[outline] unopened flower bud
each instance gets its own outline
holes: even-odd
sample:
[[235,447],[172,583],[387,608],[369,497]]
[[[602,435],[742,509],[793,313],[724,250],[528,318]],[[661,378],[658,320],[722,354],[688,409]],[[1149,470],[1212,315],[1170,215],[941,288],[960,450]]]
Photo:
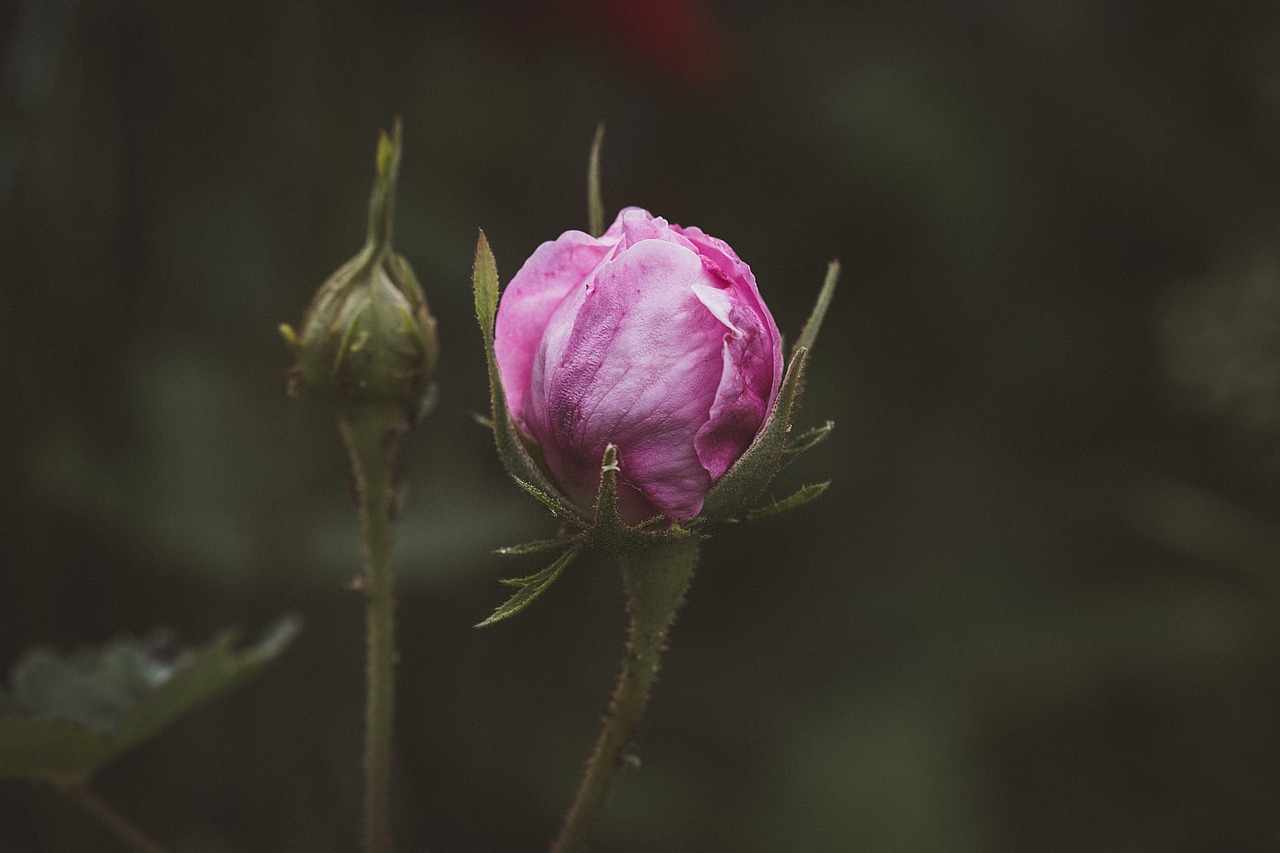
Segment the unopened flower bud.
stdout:
[[300,384],[316,394],[336,400],[340,405],[392,405],[402,411],[408,423],[415,421],[429,393],[437,358],[436,320],[430,314],[424,294],[408,263],[392,249],[392,221],[401,145],[400,125],[397,121],[392,137],[381,136],[377,158],[377,174],[371,198],[368,240],[360,252],[336,272],[318,291],[306,316],[300,336],[286,325],[280,331],[299,356]]
[[632,524],[660,514],[677,523],[697,516],[709,491],[751,444],[779,398],[783,361],[779,331],[757,288],[752,272],[725,243],[695,228],[681,228],[638,208],[626,208],[599,239],[572,230],[539,247],[507,287],[497,311],[495,353],[511,415],[525,435],[537,443],[558,486],[579,506],[588,510],[596,498],[605,447],[615,444],[619,461],[618,508],[624,521]]

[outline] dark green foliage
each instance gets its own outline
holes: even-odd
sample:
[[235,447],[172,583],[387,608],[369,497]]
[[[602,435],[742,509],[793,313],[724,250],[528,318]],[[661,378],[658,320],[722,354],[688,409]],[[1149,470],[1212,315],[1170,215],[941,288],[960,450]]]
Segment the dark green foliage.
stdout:
[[237,651],[235,631],[224,632],[203,648],[184,651],[171,660],[167,652],[158,654],[136,639],[124,639],[67,657],[43,648],[30,651],[14,668],[12,694],[0,694],[0,776],[21,776],[61,781],[85,778],[123,752],[147,740],[168,723],[192,709],[228,691],[264,668],[288,646],[300,627],[297,618],[281,619],[258,643]]

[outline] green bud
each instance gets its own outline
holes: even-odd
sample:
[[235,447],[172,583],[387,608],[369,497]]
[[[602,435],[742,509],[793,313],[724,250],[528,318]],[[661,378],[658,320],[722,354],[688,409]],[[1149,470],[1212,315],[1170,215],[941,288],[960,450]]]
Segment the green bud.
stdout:
[[282,336],[300,358],[293,381],[318,395],[336,400],[340,406],[391,405],[403,413],[408,423],[414,423],[429,396],[437,358],[436,322],[429,311],[425,297],[408,263],[392,249],[392,223],[401,145],[401,128],[398,119],[391,137],[381,136],[377,156],[377,173],[370,203],[368,238],[362,250],[330,277],[315,295],[299,334],[286,325],[281,327]]

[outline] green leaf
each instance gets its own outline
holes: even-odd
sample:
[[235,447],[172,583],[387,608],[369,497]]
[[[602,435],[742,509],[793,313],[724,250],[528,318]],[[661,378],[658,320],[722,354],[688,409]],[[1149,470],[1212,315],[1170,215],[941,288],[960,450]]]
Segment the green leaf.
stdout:
[[533,575],[521,578],[503,580],[502,583],[518,587],[517,591],[489,617],[476,625],[477,628],[486,626],[514,615],[524,609],[558,578],[561,573],[579,554],[581,547],[574,545],[545,569]]
[[585,519],[553,485],[527,451],[509,414],[506,399],[497,365],[494,343],[494,326],[498,301],[498,278],[495,260],[483,231],[479,235],[473,275],[473,284],[477,318],[481,327],[486,353],[490,386],[490,396],[493,430],[500,458],[510,475],[528,491],[548,505],[558,507],[552,511],[584,525]]
[[575,540],[571,538],[563,537],[557,538],[537,540],[512,546],[508,546],[497,549],[495,553],[502,555],[522,555],[553,550],[571,545]]
[[827,439],[834,427],[834,422],[829,420],[823,426],[813,428],[787,441],[783,451],[784,457],[794,457],[811,449]]
[[122,721],[116,735],[118,748],[123,751],[151,737],[164,726],[186,712],[234,688],[257,673],[276,658],[292,641],[300,629],[300,619],[288,616],[273,625],[259,642],[241,651],[234,649],[235,632],[224,632],[195,656],[191,661],[136,705]]
[[743,517],[747,520],[752,521],[770,517],[801,506],[820,496],[830,486],[830,480],[816,484],[802,487],[788,497],[765,506],[748,511]]
[[15,776],[59,782],[81,780],[109,761],[117,753],[111,736],[69,720],[14,717],[0,718],[0,777]]
[[172,659],[152,653],[144,643],[134,639],[118,640],[104,647],[64,658],[41,648],[26,655],[14,669],[14,690],[1,707],[7,716],[0,718],[0,776],[23,776],[65,781],[83,779],[124,751],[148,739],[170,721],[238,685],[279,655],[297,633],[299,621],[289,617],[276,624],[259,643],[239,652],[234,649],[234,635],[227,631],[203,648]]
[[713,487],[708,493],[699,517],[711,520],[725,520],[736,516],[758,502],[770,482],[777,473],[802,386],[808,351],[802,347],[797,349],[788,368],[774,408],[750,447]]
[[833,260],[829,264],[822,288],[809,317],[802,331],[793,348],[791,356],[793,360],[801,349],[812,351],[823,321],[833,297],[840,270],[839,261]]
[[121,639],[103,648],[80,652],[67,659],[50,649],[39,648],[28,651],[15,666],[12,678],[16,701],[27,715],[42,717],[57,717],[76,722],[88,728],[107,733],[113,732],[128,710],[172,672],[172,665],[164,663],[148,652],[143,643],[135,639]]
[[604,124],[602,120],[597,125],[589,159],[588,180],[588,204],[589,226],[591,236],[599,238],[605,231],[603,206],[601,192],[600,169],[600,157],[604,131]]

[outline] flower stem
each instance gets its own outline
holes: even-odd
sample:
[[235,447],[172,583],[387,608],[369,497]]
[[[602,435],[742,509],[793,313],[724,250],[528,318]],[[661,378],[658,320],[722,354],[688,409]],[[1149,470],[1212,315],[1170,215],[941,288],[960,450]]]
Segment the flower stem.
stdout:
[[82,782],[57,785],[59,790],[118,837],[122,841],[141,853],[164,853],[164,849],[101,799]]
[[624,764],[637,727],[646,707],[669,629],[683,600],[698,558],[699,541],[691,538],[626,555],[621,558],[623,578],[630,618],[629,638],[614,696],[592,755],[589,760],[574,803],[566,814],[560,835],[551,848],[554,853],[576,853],[586,849],[587,838],[602,813],[616,776]]
[[350,456],[358,492],[364,556],[364,572],[361,587],[366,599],[367,633],[367,682],[365,756],[364,847],[365,853],[388,853],[392,849],[390,818],[391,743],[393,726],[395,649],[394,645],[392,556],[393,548],[393,468],[403,433],[403,417],[391,407],[364,406],[340,410],[339,425]]

